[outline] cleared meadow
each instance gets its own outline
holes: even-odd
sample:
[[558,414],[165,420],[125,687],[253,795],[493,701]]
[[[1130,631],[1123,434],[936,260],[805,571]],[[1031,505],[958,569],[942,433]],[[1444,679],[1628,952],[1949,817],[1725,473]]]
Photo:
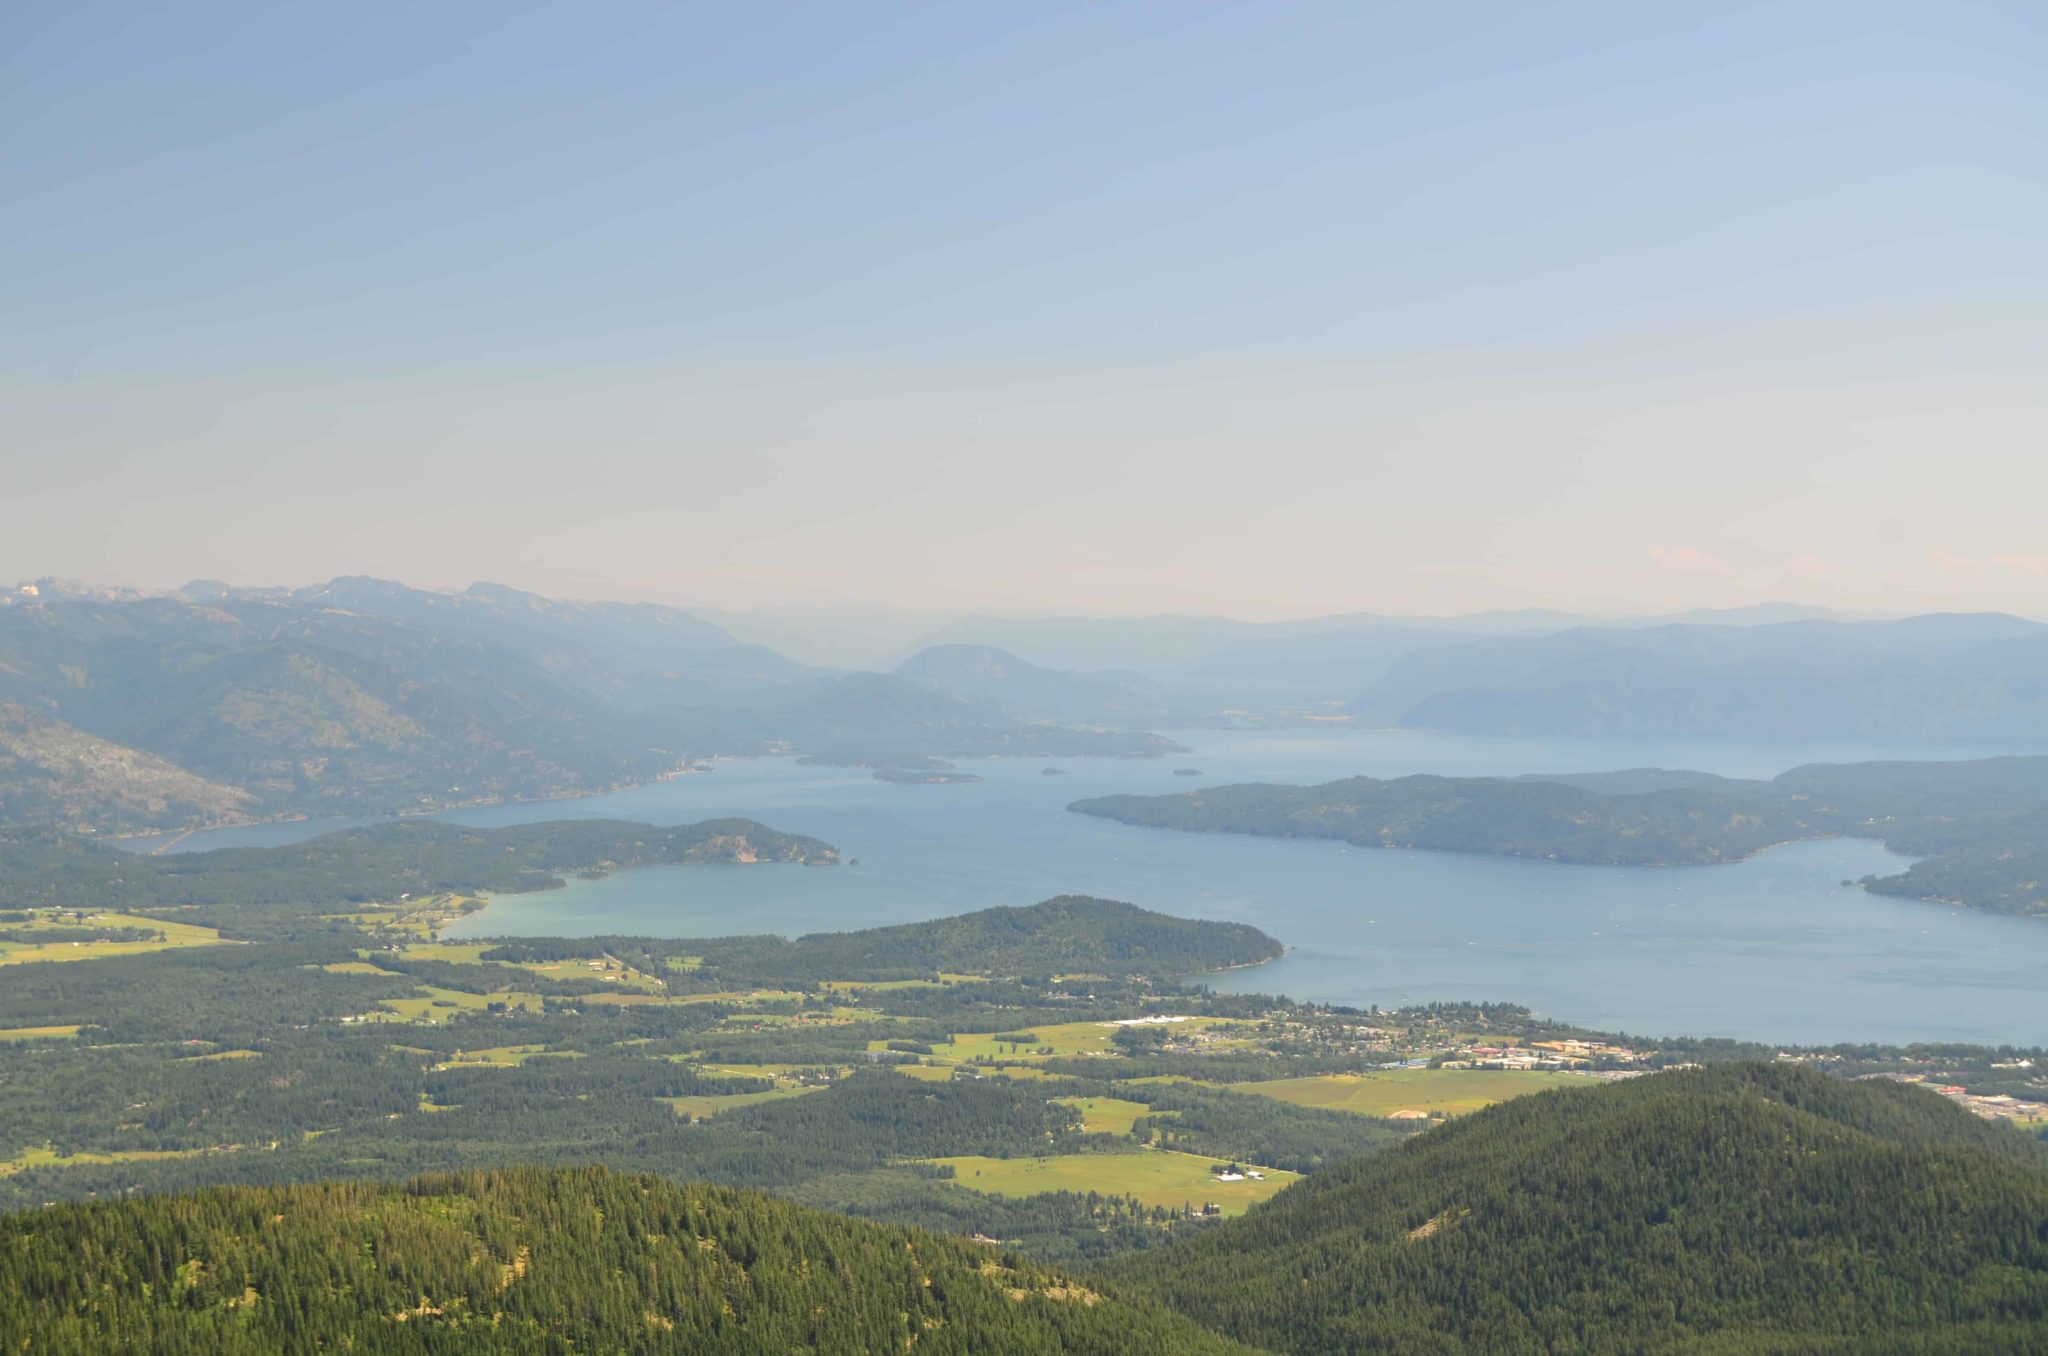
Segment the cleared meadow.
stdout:
[[1458,1116],[1516,1096],[1558,1087],[1588,1087],[1586,1078],[1542,1071],[1399,1069],[1365,1074],[1336,1074],[1230,1085],[1230,1091],[1268,1097],[1295,1105],[1339,1110],[1382,1118],[1419,1118],[1435,1113]]
[[972,1155],[927,1160],[955,1168],[954,1184],[993,1195],[1022,1196],[1061,1191],[1135,1197],[1142,1204],[1173,1209],[1215,1203],[1225,1215],[1236,1214],[1300,1179],[1298,1175],[1277,1169],[1255,1168],[1264,1178],[1227,1182],[1216,1181],[1213,1172],[1217,1159],[1162,1150],[1145,1150],[1131,1153],[1062,1155],[1038,1158],[998,1159]]

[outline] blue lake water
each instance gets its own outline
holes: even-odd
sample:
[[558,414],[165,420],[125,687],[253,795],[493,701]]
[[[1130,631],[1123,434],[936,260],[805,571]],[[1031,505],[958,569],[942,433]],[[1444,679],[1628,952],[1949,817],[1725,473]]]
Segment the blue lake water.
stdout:
[[[498,825],[552,818],[616,817],[668,824],[734,814],[826,839],[859,864],[830,868],[739,866],[648,868],[537,895],[503,897],[453,930],[458,936],[631,934],[679,937],[856,929],[1080,892],[1118,898],[1179,915],[1253,922],[1292,948],[1273,964],[1212,977],[1215,987],[1361,1005],[1467,998],[1520,1002],[1547,1016],[1642,1034],[1715,1034],[1785,1042],[1944,1040],[2048,1045],[2048,922],[1994,917],[1869,895],[1841,880],[1902,870],[1907,861],[1863,840],[1786,845],[1739,865],[1683,868],[1613,868],[1136,828],[1064,811],[1072,799],[1113,792],[1167,792],[1246,779],[1309,783],[1347,775],[1491,774],[1665,766],[1765,777],[1804,761],[1983,755],[1986,750],[1485,739],[1400,731],[1182,733],[1194,752],[1160,761],[1051,760],[1069,775],[1043,776],[1041,760],[965,761],[982,783],[896,787],[857,769],[804,767],[787,758],[721,763],[716,771],[592,798],[474,808],[444,816],[467,824]],[[292,841],[340,823],[257,826],[193,836],[181,848]]]

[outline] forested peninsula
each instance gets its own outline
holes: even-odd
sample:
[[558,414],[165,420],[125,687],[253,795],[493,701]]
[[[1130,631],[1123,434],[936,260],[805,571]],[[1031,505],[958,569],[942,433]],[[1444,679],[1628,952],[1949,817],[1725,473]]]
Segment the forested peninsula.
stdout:
[[1104,797],[1077,801],[1069,809],[1130,824],[1184,830],[1340,840],[1364,846],[1470,852],[1602,865],[1700,865],[1737,861],[1775,844],[1828,837],[1872,837],[1899,852],[1924,858],[1902,874],[1861,881],[1871,891],[2009,914],[2048,916],[2048,757],[2010,757],[1967,761],[1807,765],[1765,782],[1662,769],[1509,778],[1357,777],[1311,786],[1242,783],[1176,795]]

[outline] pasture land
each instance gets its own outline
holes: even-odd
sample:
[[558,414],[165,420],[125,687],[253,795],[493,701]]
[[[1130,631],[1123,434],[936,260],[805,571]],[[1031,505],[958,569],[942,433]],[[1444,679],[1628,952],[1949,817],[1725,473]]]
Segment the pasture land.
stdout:
[[1299,1175],[1275,1169],[1255,1168],[1263,1178],[1221,1183],[1213,1175],[1216,1159],[1162,1150],[1141,1150],[1133,1153],[1060,1155],[1040,1158],[1004,1159],[964,1156],[928,1160],[955,1168],[954,1184],[993,1195],[1022,1196],[1063,1191],[1134,1197],[1143,1205],[1176,1209],[1214,1203],[1227,1215],[1236,1214],[1298,1180]]
[[1270,1097],[1290,1104],[1340,1110],[1381,1118],[1420,1119],[1435,1113],[1458,1116],[1519,1095],[1559,1087],[1589,1087],[1586,1078],[1561,1073],[1511,1070],[1398,1069],[1364,1074],[1337,1074],[1229,1085],[1233,1092]]
[[380,1006],[387,1009],[403,1020],[442,1023],[458,1013],[486,1011],[493,1004],[503,1004],[508,1008],[520,1008],[536,1013],[543,1011],[542,1000],[538,994],[506,991],[483,995],[431,986],[421,986],[416,997],[380,1000]]
[[[233,945],[213,928],[134,915],[106,912],[86,913],[82,919],[72,910],[35,910],[28,922],[9,924],[7,930],[25,938],[17,941],[0,941],[0,965],[45,962],[66,962],[144,954],[193,946]],[[33,941],[35,933],[46,931],[60,937],[59,929],[74,930],[82,928],[139,929],[160,933],[162,938],[142,941]]]
[[534,1058],[583,1058],[581,1051],[549,1051],[541,1044],[525,1044],[457,1051],[449,1059],[433,1066],[438,1070],[490,1067],[494,1068],[517,1067]]
[[743,1093],[683,1096],[656,1099],[666,1103],[680,1116],[689,1119],[708,1117],[743,1106],[804,1095],[821,1090],[829,1085],[822,1083],[803,1084],[787,1083],[767,1091]]
[[562,980],[589,978],[618,985],[623,990],[641,993],[663,993],[666,987],[661,980],[610,956],[572,958],[550,961],[484,961],[483,953],[499,945],[495,942],[467,943],[425,941],[408,943],[399,954],[408,959],[421,959],[468,965],[500,964],[548,978]]
[[80,1029],[78,1025],[52,1025],[14,1028],[0,1028],[0,1041],[18,1041],[38,1039],[55,1039],[75,1037]]
[[194,1157],[209,1151],[198,1149],[151,1151],[119,1151],[103,1152],[83,1151],[63,1156],[46,1146],[24,1150],[12,1159],[0,1160],[0,1175],[8,1175],[25,1169],[43,1167],[63,1167],[149,1161]]
[[1054,1099],[1081,1112],[1083,1130],[1092,1133],[1129,1134],[1137,1118],[1152,1115],[1150,1107],[1143,1103],[1108,1097],[1078,1098],[1068,1097]]

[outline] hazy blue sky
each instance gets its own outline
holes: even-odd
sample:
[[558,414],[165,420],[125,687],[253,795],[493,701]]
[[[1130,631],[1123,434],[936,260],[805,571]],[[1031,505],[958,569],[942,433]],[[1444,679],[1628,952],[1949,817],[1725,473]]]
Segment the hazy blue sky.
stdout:
[[1643,609],[1788,597],[1871,608],[1998,607],[2048,614],[2048,7],[2041,4],[1048,4],[104,6],[29,0],[0,17],[0,580],[57,574],[132,583],[295,582],[359,571],[441,586],[483,577],[555,592],[748,603],[843,597],[929,607],[1224,611],[1250,616],[1547,605]]

